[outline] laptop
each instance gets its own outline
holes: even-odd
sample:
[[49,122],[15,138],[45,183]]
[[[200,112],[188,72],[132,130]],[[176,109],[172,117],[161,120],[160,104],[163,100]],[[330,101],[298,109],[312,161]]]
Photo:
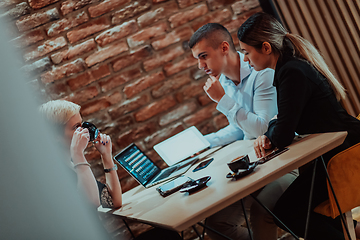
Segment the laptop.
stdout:
[[128,146],[115,156],[114,159],[133,177],[142,185],[146,188],[150,187],[181,175],[187,171],[198,158],[198,156],[190,157],[194,154],[209,147],[210,143],[205,138],[196,127],[193,126],[154,146],[154,149],[167,164],[169,167],[162,170],[135,144],[133,143]]

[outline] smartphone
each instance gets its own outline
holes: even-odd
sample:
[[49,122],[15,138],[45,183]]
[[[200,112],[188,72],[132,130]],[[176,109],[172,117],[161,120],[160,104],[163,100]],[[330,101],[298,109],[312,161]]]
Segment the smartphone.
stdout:
[[193,168],[193,172],[195,172],[202,169],[206,168],[213,160],[213,158],[211,158],[198,164],[198,165],[194,170]]
[[290,149],[288,148],[283,148],[281,149],[275,149],[268,154],[264,157],[259,160],[258,161],[259,164],[262,164],[274,158],[284,152]]
[[176,178],[173,180],[162,185],[155,189],[164,197],[167,196],[175,192],[181,188],[184,184],[192,181],[192,179],[186,176],[181,176],[177,178]]

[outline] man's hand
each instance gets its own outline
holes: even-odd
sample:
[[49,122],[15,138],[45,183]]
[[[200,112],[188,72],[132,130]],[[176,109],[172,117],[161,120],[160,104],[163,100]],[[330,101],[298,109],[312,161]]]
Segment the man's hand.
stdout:
[[271,149],[272,147],[271,141],[270,140],[267,136],[263,135],[256,139],[254,143],[254,147],[255,153],[258,158],[264,157],[266,149]]
[[210,76],[207,80],[203,88],[204,90],[210,98],[214,101],[218,103],[225,94],[225,92],[218,79],[219,79],[220,75],[216,76],[218,77]]

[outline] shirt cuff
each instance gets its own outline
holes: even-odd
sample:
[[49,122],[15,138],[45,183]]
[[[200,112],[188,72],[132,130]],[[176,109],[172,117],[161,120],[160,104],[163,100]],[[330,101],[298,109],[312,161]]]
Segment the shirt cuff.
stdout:
[[219,142],[220,142],[218,137],[217,137],[215,133],[212,133],[208,134],[204,136],[206,140],[210,143],[210,148],[220,145]]
[[225,94],[220,100],[217,105],[216,109],[222,113],[226,116],[227,116],[230,110],[234,107],[235,103],[235,102],[232,98]]

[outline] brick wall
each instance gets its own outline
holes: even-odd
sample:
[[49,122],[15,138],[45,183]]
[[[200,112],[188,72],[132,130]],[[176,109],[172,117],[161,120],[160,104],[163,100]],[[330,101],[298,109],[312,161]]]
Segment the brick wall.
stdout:
[[[216,111],[216,106],[203,92],[202,87],[206,79],[205,73],[197,69],[197,62],[192,56],[187,42],[193,33],[201,26],[209,22],[219,22],[228,28],[237,44],[236,31],[243,21],[252,14],[260,9],[258,0],[114,0],[61,0],[2,0],[0,6],[3,11],[1,19],[7,21],[12,42],[15,46],[23,51],[23,69],[31,78],[30,83],[40,95],[44,101],[52,99],[66,99],[82,105],[81,113],[85,120],[95,123],[101,131],[112,136],[114,154],[118,152],[130,143],[135,142],[161,166],[165,165],[152,149],[153,145],[193,125],[197,127],[204,135],[227,125],[227,119]],[[101,180],[104,176],[99,156],[93,147],[89,146],[86,153],[95,175]],[[118,170],[124,192],[138,184],[122,169]]]

